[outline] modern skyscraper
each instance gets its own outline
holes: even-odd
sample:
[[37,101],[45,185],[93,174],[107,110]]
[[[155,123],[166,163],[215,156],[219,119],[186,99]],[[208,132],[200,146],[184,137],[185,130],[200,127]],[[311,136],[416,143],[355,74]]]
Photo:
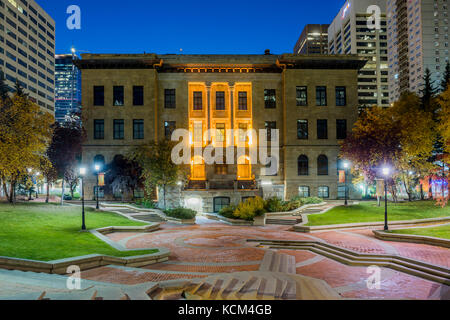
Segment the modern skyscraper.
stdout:
[[[366,107],[374,105],[385,107],[389,107],[388,68],[388,63],[386,23],[386,0],[348,0],[333,21],[328,31],[329,51],[332,54],[357,54],[366,58],[368,62],[364,68],[359,71],[358,82],[358,98],[360,107]],[[379,17],[374,17],[373,12],[367,13],[369,7],[374,8],[379,8]],[[378,19],[379,25],[377,26],[374,19]]]
[[55,55],[55,120],[61,123],[65,121],[65,117],[71,113],[80,111],[81,101],[81,74],[79,69],[74,65],[72,54]]
[[17,80],[29,95],[34,102],[36,102],[42,109],[54,114],[54,67],[55,45],[55,22],[34,0],[0,0],[0,68],[4,74],[6,79],[6,83],[12,91]]
[[328,31],[329,25],[327,24],[319,25],[321,24],[307,24],[304,28],[294,48],[294,54],[328,54]]
[[448,2],[444,0],[407,0],[387,0],[389,66],[390,72],[389,76],[390,96],[391,103],[396,101],[402,92],[409,91],[419,93],[422,88],[424,75],[427,68],[431,71],[432,79],[435,86],[439,86],[449,55],[448,14]]

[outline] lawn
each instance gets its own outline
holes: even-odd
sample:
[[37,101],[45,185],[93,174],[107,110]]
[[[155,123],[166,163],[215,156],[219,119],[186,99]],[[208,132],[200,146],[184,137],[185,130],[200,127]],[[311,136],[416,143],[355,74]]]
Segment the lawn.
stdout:
[[[308,222],[307,226],[314,226],[338,224],[373,222],[384,221],[384,202],[379,208],[375,202],[362,202],[358,205],[350,206],[347,207],[343,206],[337,207],[323,214],[314,214],[308,215]],[[388,203],[388,221],[395,221],[421,219],[444,217],[450,216],[450,207],[443,208],[436,206],[434,201],[419,201],[415,202],[395,203]]]
[[[56,204],[19,204],[14,206],[0,202],[0,256],[12,257],[46,261],[92,254],[102,254],[120,257],[154,253],[159,250],[144,250],[129,252],[120,252],[88,232],[80,232],[81,226],[81,207],[75,206],[66,206],[62,207]],[[86,225],[88,229],[93,229],[110,226],[137,226],[146,224],[133,221],[114,213],[104,212],[96,212],[90,208],[86,208]]]
[[419,228],[407,229],[390,231],[391,233],[402,234],[407,234],[425,236],[440,238],[446,239],[450,239],[450,225],[444,225],[444,226],[425,228]]

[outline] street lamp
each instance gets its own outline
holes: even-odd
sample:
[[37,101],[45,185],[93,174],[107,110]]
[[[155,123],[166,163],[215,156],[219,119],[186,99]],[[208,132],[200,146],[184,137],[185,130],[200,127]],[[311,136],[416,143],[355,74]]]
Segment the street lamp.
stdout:
[[86,174],[86,169],[85,167],[81,167],[79,170],[80,176],[81,176],[82,190],[82,226],[82,230],[86,230],[85,219],[85,214],[84,197],[84,179],[83,179]]
[[348,204],[348,183],[347,185],[348,173],[349,164],[346,160],[343,165],[345,170],[345,206],[349,205]]
[[385,223],[384,230],[387,231],[389,230],[388,225],[388,216],[387,197],[387,179],[390,173],[390,169],[388,167],[384,167],[382,170],[382,171],[384,178],[385,197]]
[[95,166],[94,166],[97,177],[96,192],[96,209],[99,210],[99,175],[100,169],[101,169],[99,164],[95,164]]

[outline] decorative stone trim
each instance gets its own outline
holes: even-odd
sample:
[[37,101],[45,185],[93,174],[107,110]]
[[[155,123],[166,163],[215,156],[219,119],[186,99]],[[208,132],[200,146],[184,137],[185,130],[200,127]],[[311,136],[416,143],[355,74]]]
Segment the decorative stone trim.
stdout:
[[253,221],[242,220],[236,219],[231,219],[218,215],[220,214],[210,213],[203,213],[203,215],[210,219],[222,221],[227,224],[231,225],[246,226],[251,226],[255,225]]
[[[308,222],[307,215],[302,215],[302,219],[306,219],[300,224],[294,225],[294,231],[298,232],[307,233],[318,231],[326,230],[345,229],[357,228],[370,227],[380,227],[384,226],[384,222],[366,222],[362,223],[340,224],[331,225],[313,226],[305,226]],[[446,217],[442,218],[438,218],[422,219],[414,220],[392,221],[388,224],[392,226],[399,225],[403,225],[407,226],[410,225],[414,225],[426,223],[441,222],[450,222],[450,217]],[[322,214],[326,212],[326,211],[319,213]]]
[[249,239],[248,242],[255,242],[270,249],[304,250],[313,252],[344,264],[352,266],[370,266],[375,265],[381,267],[386,267],[412,275],[443,284],[450,285],[450,269],[445,267],[432,264],[398,255],[382,254],[371,254],[361,253],[350,250],[321,241],[313,241],[269,240],[259,240]]
[[391,233],[382,231],[374,230],[373,232],[376,238],[382,240],[389,241],[406,242],[413,243],[424,244],[443,247],[450,248],[450,240],[446,239],[426,236],[418,235],[403,234]]

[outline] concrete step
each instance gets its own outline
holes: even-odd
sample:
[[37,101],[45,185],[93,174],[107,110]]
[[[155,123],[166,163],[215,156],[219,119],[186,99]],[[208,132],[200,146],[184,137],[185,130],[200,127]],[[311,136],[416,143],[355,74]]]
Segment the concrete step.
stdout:
[[295,225],[299,223],[301,223],[301,219],[266,219],[266,224],[273,225]]

